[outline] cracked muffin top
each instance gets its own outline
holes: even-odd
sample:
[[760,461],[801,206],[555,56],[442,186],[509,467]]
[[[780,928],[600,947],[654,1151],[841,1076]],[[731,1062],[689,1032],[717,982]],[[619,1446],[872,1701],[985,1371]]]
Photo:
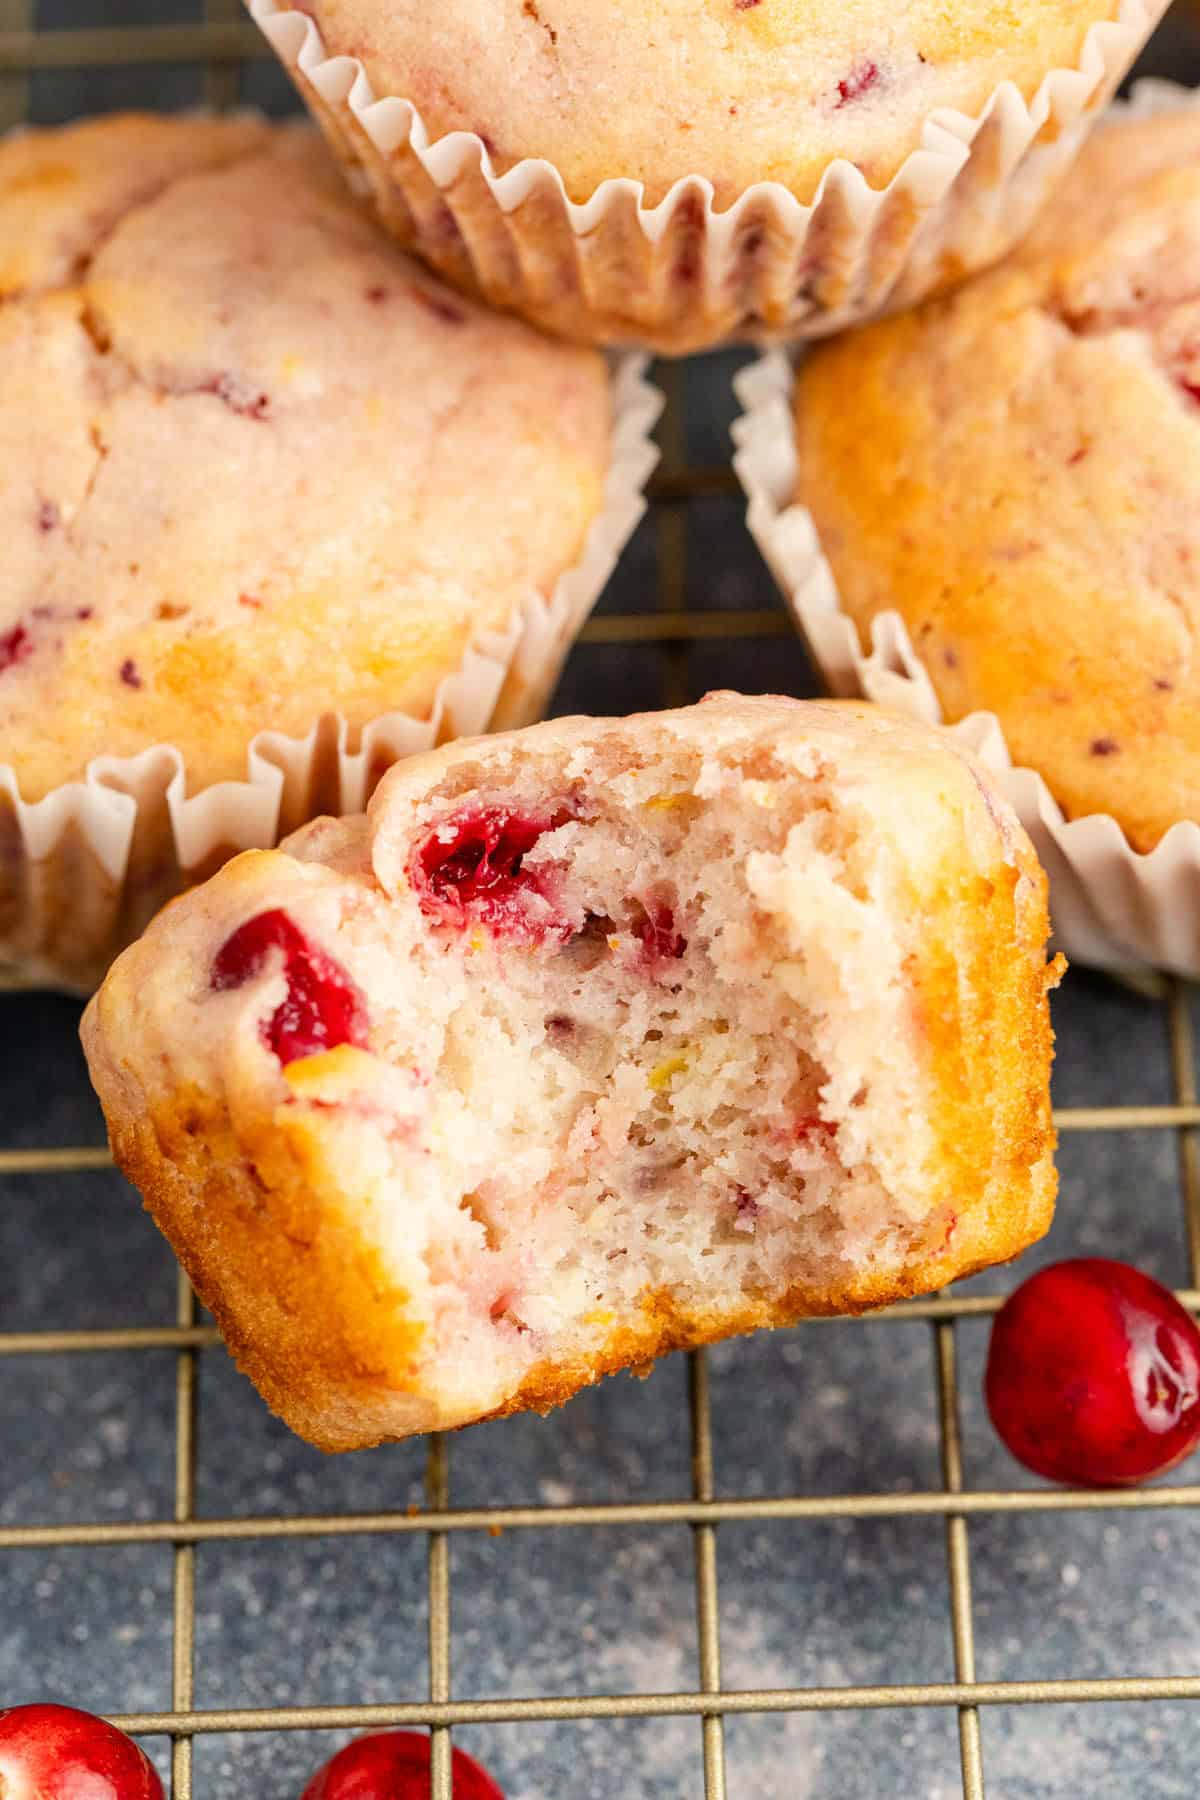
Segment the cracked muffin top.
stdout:
[[583,200],[607,177],[629,177],[643,182],[652,205],[681,177],[701,173],[713,182],[719,207],[761,179],[778,181],[807,203],[831,159],[856,161],[872,185],[884,186],[920,141],[923,124],[938,107],[978,114],[1001,81],[1012,81],[1029,100],[1049,69],[1077,66],[1089,26],[1118,16],[1118,0],[1033,0],[1020,6],[988,0],[914,0],[901,7],[889,0],[611,0],[438,0],[306,0],[329,54],[359,57],[376,93],[413,100],[434,139],[456,129],[478,133],[501,172],[527,157],[545,157],[557,166],[573,199]]
[[1019,253],[956,293],[817,350],[796,382],[797,498],[811,510],[843,602],[865,635],[877,613],[899,610],[949,719],[983,708],[998,715],[1015,762],[1039,770],[1067,816],[1112,813],[1136,849],[1150,850],[1176,820],[1200,820],[1200,672],[1193,652],[1200,619],[1200,113],[1194,108],[1142,120],[1118,119],[1099,130]]
[[298,735],[334,708],[358,726],[389,710],[427,714],[440,679],[459,667],[468,643],[574,564],[602,502],[611,441],[609,387],[604,360],[451,296],[384,239],[351,197],[313,132],[250,119],[210,120],[125,116],[13,137],[0,144],[0,514],[7,574],[0,600],[0,763],[11,764],[27,801],[83,773],[90,758],[172,743],[185,756],[190,790],[244,775],[247,743],[266,727]]

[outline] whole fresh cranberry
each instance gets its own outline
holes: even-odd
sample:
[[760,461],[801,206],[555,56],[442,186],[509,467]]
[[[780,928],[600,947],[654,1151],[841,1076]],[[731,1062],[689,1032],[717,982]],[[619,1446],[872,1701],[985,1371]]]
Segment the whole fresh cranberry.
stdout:
[[[300,1800],[430,1800],[430,1739],[425,1733],[403,1730],[391,1730],[363,1736],[342,1749],[311,1779]],[[480,1765],[456,1747],[452,1752],[452,1784],[454,1800],[505,1800],[500,1790]]]
[[164,1800],[162,1785],[151,1763],[132,1740],[100,1718],[79,1710],[55,1704],[29,1704],[0,1711],[0,1795],[3,1800]]
[[1200,1330],[1167,1289],[1126,1264],[1097,1257],[1063,1261],[1034,1274],[1009,1297],[994,1321],[985,1376],[986,1400],[993,1424],[1012,1454],[1034,1472],[1064,1483],[1099,1487],[1133,1485],[1174,1467],[1200,1443]]

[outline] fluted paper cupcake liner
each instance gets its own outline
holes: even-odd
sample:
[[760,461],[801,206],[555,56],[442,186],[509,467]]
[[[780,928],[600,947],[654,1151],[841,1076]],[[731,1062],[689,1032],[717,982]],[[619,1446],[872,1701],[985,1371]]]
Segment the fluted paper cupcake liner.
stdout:
[[[1136,851],[1113,816],[1097,814],[1067,819],[1038,772],[1015,764],[996,715],[980,710],[947,728],[951,736],[969,746],[995,774],[1025,826],[1048,873],[1056,942],[1076,961],[1103,967],[1151,965],[1193,977],[1200,976],[1200,822],[1176,822],[1151,852]],[[902,618],[892,610],[876,615],[865,647],[855,621],[844,611],[811,514],[795,501],[796,459],[792,411],[793,363],[781,352],[772,350],[742,371],[735,381],[743,412],[734,427],[735,465],[748,501],[747,524],[789,605],[829,689],[837,695],[861,695],[934,723],[942,722],[940,704]],[[1200,97],[1163,83],[1141,83],[1125,111],[1140,115],[1170,107],[1200,104]]]
[[383,772],[397,760],[455,737],[529,723],[543,712],[566,656],[644,509],[643,487],[658,455],[650,437],[662,399],[645,378],[644,358],[629,355],[614,362],[612,452],[604,499],[578,562],[561,576],[548,597],[532,589],[503,629],[480,630],[457,669],[442,680],[427,718],[387,712],[355,731],[335,712],[317,719],[302,738],[264,729],[248,746],[246,778],[192,790],[184,757],[172,746],[157,746],[131,757],[95,756],[81,779],[60,786],[35,802],[22,800],[14,768],[0,762],[0,972],[4,978],[86,992],[97,983],[108,964],[168,898],[242,849],[269,846],[313,815],[361,811]]
[[679,180],[656,206],[645,205],[643,183],[622,177],[605,180],[585,202],[571,200],[560,172],[548,160],[527,158],[500,175],[479,135],[457,130],[434,140],[414,103],[403,95],[377,95],[357,58],[328,55],[312,17],[275,0],[247,0],[251,12],[290,73],[338,157],[394,236],[454,284],[564,336],[582,341],[639,344],[672,355],[733,339],[792,339],[826,334],[889,308],[904,306],[1003,253],[1027,228],[1053,180],[1073,158],[1095,112],[1106,102],[1165,9],[1166,0],[1120,0],[1114,17],[1089,29],[1077,67],[1049,70],[1029,102],[1012,82],[1001,83],[977,115],[937,108],[924,123],[920,141],[885,188],[873,189],[853,162],[833,159],[807,206],[778,181],[753,184],[728,209],[716,210],[711,182],[700,172]]

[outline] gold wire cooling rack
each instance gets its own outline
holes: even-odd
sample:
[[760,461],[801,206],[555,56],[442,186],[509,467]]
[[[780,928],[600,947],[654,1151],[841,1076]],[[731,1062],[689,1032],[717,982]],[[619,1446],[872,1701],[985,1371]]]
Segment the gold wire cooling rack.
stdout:
[[[932,1331],[942,1485],[929,1491],[716,1499],[707,1363],[703,1351],[688,1359],[692,1498],[651,1502],[455,1508],[449,1502],[449,1447],[442,1437],[428,1441],[425,1510],[196,1518],[197,1358],[220,1342],[215,1328],[199,1322],[193,1292],[180,1277],[174,1326],[0,1333],[0,1358],[173,1350],[176,1354],[173,1513],[169,1518],[0,1527],[0,1550],[53,1551],[65,1548],[170,1545],[174,1562],[171,1710],[118,1715],[114,1722],[135,1735],[169,1738],[171,1800],[193,1800],[193,1740],[201,1735],[427,1725],[432,1735],[431,1800],[451,1800],[451,1730],[460,1725],[694,1716],[702,1734],[704,1800],[727,1800],[724,1720],[732,1715],[869,1709],[952,1708],[957,1714],[963,1800],[986,1800],[979,1707],[1200,1699],[1200,1675],[984,1682],[977,1680],[968,1522],[986,1514],[1199,1508],[1200,1485],[1178,1485],[1114,1492],[964,1488],[955,1323],[996,1312],[1000,1297],[943,1295],[897,1307],[875,1318],[928,1322]],[[450,1534],[558,1527],[680,1525],[692,1527],[699,1680],[693,1691],[455,1700],[452,1689]],[[197,1547],[206,1543],[422,1534],[427,1541],[428,1698],[389,1705],[291,1706],[198,1710],[194,1706]],[[908,1518],[943,1519],[955,1680],[939,1683],[730,1690],[722,1687],[716,1528],[723,1522]],[[36,30],[34,0],[0,0],[0,129],[28,116],[31,77],[40,71],[192,64],[202,66],[207,103],[221,108],[237,101],[242,66],[267,56],[256,31],[241,19],[239,0],[205,0],[202,19],[190,24]],[[730,469],[690,465],[684,455],[678,371],[667,370],[662,465],[651,486],[658,569],[658,610],[597,616],[585,630],[584,643],[661,648],[664,705],[689,699],[686,663],[688,647],[705,642],[787,637],[792,629],[781,610],[688,610],[684,503],[737,492]],[[1182,983],[1147,976],[1138,985],[1168,1010],[1174,1103],[1058,1110],[1060,1132],[1156,1130],[1175,1133],[1191,1284],[1177,1295],[1193,1312],[1200,1312],[1200,1121],[1189,994]],[[68,1147],[0,1151],[0,1177],[107,1168],[106,1150]]]

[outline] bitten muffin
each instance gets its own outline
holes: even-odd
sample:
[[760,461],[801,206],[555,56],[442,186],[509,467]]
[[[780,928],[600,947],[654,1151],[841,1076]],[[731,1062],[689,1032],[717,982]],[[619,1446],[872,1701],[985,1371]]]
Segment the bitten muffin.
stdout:
[[797,498],[810,510],[845,608],[864,634],[883,610],[901,614],[948,720],[982,709],[996,713],[1015,762],[1038,771],[1067,815],[1112,814],[1136,850],[1150,850],[1176,820],[1200,820],[1200,672],[1192,652],[1200,621],[1200,112],[1190,109],[1105,124],[1019,253],[949,297],[821,348],[799,370],[795,391]]
[[575,562],[602,503],[610,446],[609,382],[600,356],[559,346],[448,294],[398,252],[350,197],[314,132],[255,121],[121,117],[8,138],[0,146],[0,516],[7,576],[0,602],[0,763],[12,767],[25,801],[81,776],[89,760],[173,744],[184,756],[190,792],[245,773],[248,743],[267,727],[298,736],[335,709],[357,727],[390,710],[427,716],[437,689],[481,630],[500,625]]
[[248,1375],[295,1430],[330,1450],[559,1402],[602,1375],[676,1349],[810,1314],[872,1308],[1015,1255],[1048,1228],[1054,1192],[1045,882],[1025,835],[982,771],[936,730],[861,706],[720,695],[684,711],[609,721],[570,719],[453,745],[397,766],[379,786],[367,817],[314,823],[275,852],[248,853],[170,907],[117,963],[84,1018],[83,1038],[119,1164],[138,1185]]
[[312,0],[307,6],[329,53],[356,56],[376,92],[411,98],[433,138],[461,129],[479,135],[499,173],[527,158],[547,158],[561,173],[572,198],[584,201],[605,178],[628,177],[644,184],[646,204],[655,205],[676,180],[700,173],[712,182],[721,209],[756,181],[777,180],[803,202],[811,201],[825,168],[839,156],[857,164],[873,186],[883,186],[920,141],[923,124],[939,106],[977,114],[1001,81],[1011,81],[1030,99],[1048,69],[1076,66],[1089,26],[1117,16],[1115,0],[1042,0],[1018,9],[988,0],[920,0],[902,7],[870,0],[846,8],[821,0],[613,0],[602,8],[590,0],[403,0]]

